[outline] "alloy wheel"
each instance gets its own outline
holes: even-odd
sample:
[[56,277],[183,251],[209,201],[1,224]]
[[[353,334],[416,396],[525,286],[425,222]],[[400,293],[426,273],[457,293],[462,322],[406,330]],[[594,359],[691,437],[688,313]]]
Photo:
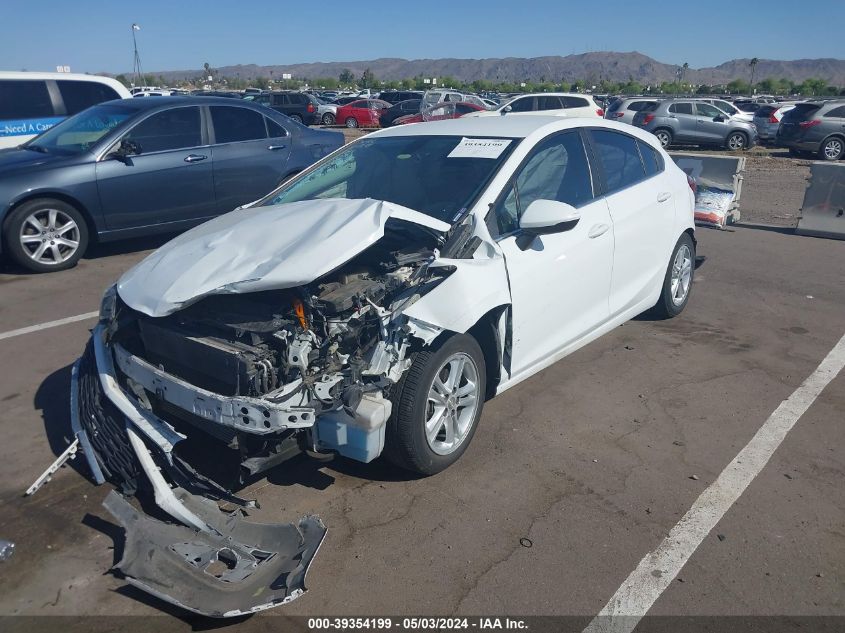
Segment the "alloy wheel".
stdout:
[[843,150],[843,142],[840,140],[835,138],[829,140],[825,145],[823,150],[825,158],[828,160],[836,160],[842,156]]
[[75,220],[61,210],[47,208],[35,211],[26,218],[21,226],[19,238],[23,252],[34,261],[43,265],[55,265],[60,264],[72,256],[78,250],[80,241],[80,230]]
[[745,145],[745,141],[744,137],[740,134],[733,134],[728,140],[728,145],[731,150],[741,150]]
[[425,416],[425,434],[427,442],[432,451],[439,455],[447,455],[453,453],[465,440],[471,429],[479,406],[481,395],[481,387],[478,377],[478,370],[473,359],[465,352],[458,352],[448,357],[436,373],[428,394]]
[[686,244],[682,244],[678,250],[673,261],[671,276],[671,295],[672,301],[675,306],[679,306],[683,304],[687,297],[691,283],[692,273],[692,255],[690,249]]

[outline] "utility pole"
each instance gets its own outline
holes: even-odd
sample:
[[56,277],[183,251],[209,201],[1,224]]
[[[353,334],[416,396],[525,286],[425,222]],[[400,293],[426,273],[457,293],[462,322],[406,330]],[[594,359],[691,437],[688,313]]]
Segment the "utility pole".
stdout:
[[133,67],[134,85],[139,86],[147,87],[146,86],[145,80],[141,66],[141,62],[138,50],[135,32],[140,30],[140,26],[136,23],[133,23],[131,28],[133,40],[134,56]]

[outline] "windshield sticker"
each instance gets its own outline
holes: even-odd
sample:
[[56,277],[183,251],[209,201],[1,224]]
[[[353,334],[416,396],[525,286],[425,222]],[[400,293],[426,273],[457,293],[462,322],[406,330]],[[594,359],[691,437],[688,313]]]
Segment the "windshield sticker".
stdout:
[[511,139],[475,139],[463,137],[457,146],[448,154],[447,158],[483,158],[494,159],[498,158],[511,142]]

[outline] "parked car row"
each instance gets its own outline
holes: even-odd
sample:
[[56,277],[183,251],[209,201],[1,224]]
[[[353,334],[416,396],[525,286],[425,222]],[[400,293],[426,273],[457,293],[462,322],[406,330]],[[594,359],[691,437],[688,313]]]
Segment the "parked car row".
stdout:
[[664,148],[674,144],[685,144],[720,147],[732,150],[746,149],[757,143],[767,143],[786,148],[795,156],[816,157],[825,160],[841,160],[845,155],[845,99],[812,100],[801,102],[785,102],[766,97],[730,102],[723,99],[693,97],[658,99],[642,97],[617,98],[608,105],[605,118],[640,127],[654,134]]

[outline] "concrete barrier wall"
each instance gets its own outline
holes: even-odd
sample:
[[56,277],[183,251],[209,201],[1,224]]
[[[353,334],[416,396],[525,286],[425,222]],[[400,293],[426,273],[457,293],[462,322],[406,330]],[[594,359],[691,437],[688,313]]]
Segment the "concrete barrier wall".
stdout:
[[697,186],[695,210],[695,222],[699,224],[724,228],[726,224],[738,222],[740,218],[740,200],[746,159],[742,157],[728,156],[718,156],[681,152],[671,152],[670,155],[678,167],[694,179]]
[[796,232],[800,234],[845,239],[845,164],[816,162],[811,165],[810,179],[806,189]]

